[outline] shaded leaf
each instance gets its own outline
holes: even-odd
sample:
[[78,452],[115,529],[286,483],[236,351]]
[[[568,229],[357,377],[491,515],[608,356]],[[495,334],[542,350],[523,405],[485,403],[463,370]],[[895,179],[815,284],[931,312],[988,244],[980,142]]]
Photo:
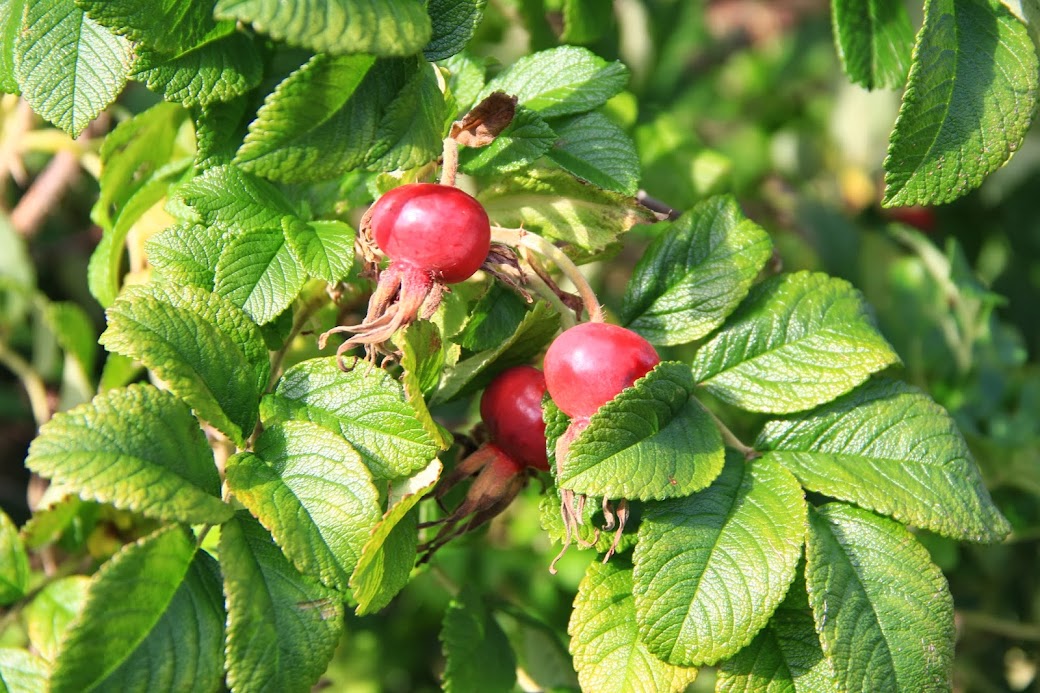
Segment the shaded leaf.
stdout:
[[512,691],[516,683],[515,658],[508,640],[490,612],[472,587],[467,586],[449,602],[440,637],[446,661],[443,677],[443,690],[447,693],[467,693],[471,691],[484,691],[491,693]]

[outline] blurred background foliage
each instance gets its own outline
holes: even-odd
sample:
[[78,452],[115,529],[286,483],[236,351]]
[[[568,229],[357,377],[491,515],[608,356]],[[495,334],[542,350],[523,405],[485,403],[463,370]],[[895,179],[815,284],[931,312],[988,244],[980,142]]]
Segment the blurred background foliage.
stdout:
[[[950,581],[958,613],[957,689],[969,692],[1040,690],[1037,673],[1040,645],[1040,312],[1040,140],[1034,131],[1009,163],[976,191],[949,205],[928,209],[881,209],[882,162],[899,103],[899,92],[861,90],[842,74],[834,48],[826,0],[617,0],[603,4],[602,20],[563,31],[563,0],[489,0],[484,21],[469,49],[490,66],[507,65],[522,55],[566,42],[584,44],[607,59],[621,58],[633,71],[630,88],[606,104],[605,113],[635,136],[643,167],[642,187],[649,196],[679,211],[716,192],[735,192],[747,213],[771,232],[778,250],[774,261],[786,270],[817,269],[846,278],[866,294],[882,330],[903,358],[903,377],[928,392],[955,415],[1015,533],[1001,546],[970,546],[931,536],[923,538]],[[132,378],[131,365],[102,355],[96,344],[104,314],[86,289],[87,262],[101,235],[88,214],[97,194],[98,146],[111,121],[96,123],[76,142],[37,120],[15,96],[0,100],[0,383],[0,504],[18,523],[25,522],[35,490],[22,463],[39,416],[89,399],[93,382]],[[348,618],[345,639],[323,682],[329,690],[355,692],[437,690],[441,658],[438,634],[450,591],[465,582],[497,596],[498,617],[514,644],[525,690],[576,687],[562,637],[588,552],[570,552],[554,578],[544,569],[553,551],[538,522],[539,487],[535,483],[487,530],[454,542],[382,614]],[[127,514],[98,508],[80,515],[64,546],[99,560],[147,529]],[[632,266],[655,229],[639,226],[615,260],[586,267],[608,304],[617,306]],[[143,88],[131,86],[109,114],[115,121],[141,111],[156,100]],[[753,439],[759,423],[753,416],[732,411],[741,438]],[[712,690],[714,675],[706,669],[690,690]],[[165,214],[158,208],[141,228],[166,226]],[[919,26],[920,5],[909,4]]]

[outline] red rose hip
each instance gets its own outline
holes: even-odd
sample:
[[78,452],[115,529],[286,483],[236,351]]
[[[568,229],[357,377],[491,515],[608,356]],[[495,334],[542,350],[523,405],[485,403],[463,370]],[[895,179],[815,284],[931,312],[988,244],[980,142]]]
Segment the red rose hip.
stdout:
[[541,401],[546,389],[545,379],[541,371],[531,366],[517,366],[504,371],[485,389],[480,402],[481,417],[488,429],[492,441],[520,463],[548,472],[545,431],[545,424],[542,417]]
[[580,324],[565,331],[556,338],[547,351],[544,361],[545,378],[549,394],[560,409],[573,418],[587,418],[596,412],[599,408],[648,372],[661,361],[652,344],[633,331],[611,324],[590,322]]

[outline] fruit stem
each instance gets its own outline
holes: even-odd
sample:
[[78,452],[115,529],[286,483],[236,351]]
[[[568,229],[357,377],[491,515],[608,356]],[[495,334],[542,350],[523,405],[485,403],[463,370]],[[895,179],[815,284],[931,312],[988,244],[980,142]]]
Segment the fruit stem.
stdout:
[[748,461],[759,454],[753,448],[743,443],[713,411],[694,397],[693,398],[712,419],[719,430],[725,444],[739,451]]
[[543,298],[560,314],[561,322],[563,329],[567,329],[576,325],[577,321],[574,315],[574,311],[570,309],[537,273],[528,273],[526,277],[528,282],[539,296]]
[[444,139],[443,144],[442,167],[440,185],[455,186],[459,158],[458,149],[458,142],[453,138],[449,137]]
[[509,229],[492,225],[492,240],[516,247],[526,248],[551,260],[566,277],[573,283],[582,299],[591,322],[605,322],[603,310],[593,290],[574,262],[559,248],[540,236],[522,229]]

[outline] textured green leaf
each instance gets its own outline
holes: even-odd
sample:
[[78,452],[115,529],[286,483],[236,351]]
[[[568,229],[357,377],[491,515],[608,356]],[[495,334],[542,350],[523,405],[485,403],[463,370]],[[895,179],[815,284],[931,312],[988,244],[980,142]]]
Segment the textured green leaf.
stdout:
[[445,104],[432,66],[415,58],[383,59],[373,65],[371,56],[347,56],[336,58],[318,55],[283,81],[262,107],[235,159],[248,170],[272,179],[293,182],[312,182],[336,177],[351,169],[387,170],[411,168],[437,157],[441,150],[441,133]]
[[108,312],[108,327],[99,342],[109,350],[139,360],[164,380],[170,390],[185,400],[202,419],[212,424],[241,446],[256,425],[259,397],[266,387],[270,369],[269,354],[258,329],[240,309],[225,299],[195,287],[175,287],[149,285],[128,288]]
[[485,72],[483,63],[472,55],[462,52],[437,63],[442,72],[446,72],[447,91],[457,104],[456,115],[460,115],[468,111],[471,106],[475,104],[476,98],[485,85]]
[[640,639],[636,621],[636,609],[633,597],[633,570],[626,562],[617,558],[606,564],[595,562],[590,564],[578,590],[568,628],[571,639],[570,647],[582,690],[609,693],[683,691],[696,677],[697,669],[673,666],[655,657]]
[[920,391],[897,381],[878,380],[867,384],[839,400],[805,415],[766,424],[755,447],[791,470],[807,489],[891,516],[899,521],[955,538],[976,541],[998,541],[1010,533],[1010,526],[993,504],[968,447],[948,413]]
[[955,633],[952,598],[941,572],[931,561],[928,553],[902,525],[850,506],[834,502],[809,513],[806,578],[810,603],[826,657],[833,665],[840,690],[950,691]]
[[206,437],[187,405],[171,394],[147,385],[134,385],[125,389],[106,392],[89,403],[59,414],[41,428],[29,451],[26,466],[41,475],[77,491],[80,495],[159,519],[195,523],[217,523],[229,518],[232,509],[220,500],[220,481]]
[[21,537],[16,526],[6,513],[0,510],[0,606],[12,603],[24,596],[28,587],[30,573],[28,557]]
[[289,200],[273,185],[237,167],[228,165],[210,168],[202,175],[178,187],[171,199],[170,212],[188,221],[209,226],[216,226],[227,231],[259,230],[270,228],[280,228],[282,218],[286,216],[296,216],[298,212]]
[[410,324],[404,331],[398,333],[398,346],[401,352],[400,364],[404,372],[401,379],[407,401],[412,408],[417,418],[440,449],[447,450],[454,441],[453,434],[435,421],[426,403],[426,395],[433,392],[438,385],[446,362],[446,355],[438,327],[433,323],[423,319]]
[[196,141],[195,170],[200,173],[217,166],[230,164],[246,133],[246,116],[251,107],[248,100],[248,94],[225,102],[212,102],[194,109]]
[[232,492],[261,522],[300,572],[320,579],[325,584],[344,591],[370,532],[380,517],[378,493],[359,454],[346,442],[320,426],[308,422],[290,421],[267,428],[254,445],[255,453],[239,453],[227,462],[226,481]]
[[774,277],[756,286],[732,317],[712,339],[700,347],[693,361],[694,378],[716,396],[747,410],[774,413],[788,413],[809,409],[850,391],[873,373],[900,361],[898,357],[873,325],[861,295],[848,282],[817,273],[801,272]]
[[125,38],[115,35],[89,18],[70,0],[34,0],[27,4],[23,31],[19,32],[15,42],[15,68],[22,95],[36,113],[75,137],[116,98],[126,81],[132,55],[131,45]]
[[250,90],[259,84],[262,74],[261,56],[252,38],[236,30],[232,22],[213,27],[213,31],[197,44],[173,54],[141,50],[132,75],[168,101],[178,102],[186,106],[206,105],[213,102],[227,101]]
[[632,199],[619,194],[586,185],[566,172],[555,168],[531,168],[519,174],[499,180],[482,189],[477,196],[484,206],[493,222],[501,226],[516,228],[522,227],[549,239],[569,243],[589,252],[600,252],[636,224],[654,221],[651,213]]
[[196,553],[194,541],[183,529],[175,526],[161,530],[122,549],[92,577],[83,610],[68,630],[49,682],[52,693],[80,693],[89,689],[129,691],[179,690],[216,691],[223,679],[224,613],[216,562],[203,552]]
[[902,87],[907,75],[913,43],[913,29],[904,3],[899,0],[832,0],[832,15],[836,48],[844,69],[851,80],[868,89]]
[[34,651],[50,662],[54,662],[68,627],[84,606],[90,582],[88,576],[74,575],[57,580],[46,585],[25,609],[25,620],[27,632]]
[[152,236],[146,243],[145,248],[149,263],[158,276],[172,284],[192,286],[207,291],[213,291],[217,264],[222,249],[225,232],[218,227],[199,224],[176,224]]
[[350,579],[350,586],[357,604],[356,613],[362,615],[373,613],[385,607],[408,582],[415,560],[418,540],[417,511],[413,511],[418,502],[434,488],[444,466],[436,458],[424,469],[411,477],[393,485],[387,511],[376,525],[364,546],[358,563]]
[[306,281],[306,273],[293,255],[285,239],[285,235],[280,227],[242,233],[233,238],[225,247],[218,262],[215,275],[215,292],[243,309],[259,326],[271,321],[292,304]]
[[493,348],[478,353],[457,363],[442,379],[440,388],[431,399],[436,403],[446,402],[484,387],[495,375],[508,367],[527,363],[547,346],[559,329],[559,314],[543,302],[536,302],[512,335]]
[[204,39],[214,26],[212,0],[160,0],[143,3],[138,0],[75,0],[76,4],[80,7],[96,22],[148,49],[173,53],[185,51]]
[[326,669],[338,643],[343,626],[343,608],[341,596],[298,572],[280,551],[264,528],[245,512],[221,526],[219,550],[228,615],[226,661],[229,688],[233,691],[292,693],[307,693]]
[[782,601],[793,579],[804,539],[806,510],[801,489],[792,475],[775,462],[762,458],[748,462],[731,450],[719,479],[701,494],[646,505],[634,555],[634,597],[640,637],[649,650],[666,661],[678,665],[711,664],[734,655],[751,641]]
[[563,32],[560,40],[569,44],[590,44],[603,37],[614,23],[614,14],[612,8],[604,5],[598,0],[563,0]]
[[22,527],[21,534],[28,549],[35,550],[56,542],[73,527],[85,525],[84,516],[90,516],[97,507],[95,503],[83,501],[71,492],[60,488],[55,484],[51,484],[39,505],[33,509],[33,514]]
[[664,227],[638,261],[627,288],[621,312],[621,320],[625,326],[637,332],[655,344],[672,345],[687,343],[702,338],[720,325],[746,296],[753,282],[771,255],[772,243],[767,233],[742,213],[735,199],[730,196],[720,196],[705,200],[674,222],[663,222]]
[[720,666],[716,693],[838,693],[839,689],[830,663],[824,656],[808,602],[802,570],[798,570],[795,581],[791,586],[786,597],[765,626],[750,644]]
[[538,112],[544,118],[583,113],[598,107],[623,89],[628,81],[628,69],[619,61],[607,62],[587,49],[573,46],[562,46],[523,57],[489,82],[476,100],[478,102],[497,90],[518,97],[520,105]]
[[471,307],[469,317],[462,331],[452,339],[464,348],[471,351],[483,351],[494,347],[511,337],[527,314],[528,303],[514,291],[497,282],[491,284],[486,291]]
[[432,23],[432,32],[430,40],[423,49],[424,57],[431,62],[448,58],[463,50],[483,18],[483,13],[487,0],[428,0],[426,8]]
[[556,465],[558,486],[583,494],[616,499],[622,498],[644,500],[684,496],[708,486],[721,471],[724,459],[722,438],[710,415],[692,395],[694,385],[687,365],[675,362],[664,362],[598,410],[591,418],[588,426],[571,445],[566,460]]
[[513,121],[490,145],[478,148],[463,148],[460,152],[460,166],[463,171],[472,175],[495,176],[519,170],[527,166],[550,150],[557,137],[552,128],[535,112],[518,106]]
[[257,31],[292,45],[309,49],[315,52],[340,53],[364,53],[389,56],[407,56],[421,50],[431,38],[431,21],[421,0],[395,0],[389,3],[378,0],[217,0],[215,11],[217,17],[251,24]]
[[928,0],[925,5],[925,20],[916,40],[909,80],[885,160],[885,205],[939,204],[950,201],[979,186],[985,177],[1005,163],[1022,142],[1036,108],[1040,71],[1036,49],[1025,25],[1000,3],[993,0]]
[[0,0],[0,93],[18,94],[20,90],[17,80],[14,60],[16,40],[22,23],[26,0]]
[[447,693],[468,693],[472,691],[480,691],[489,693],[512,692],[516,684],[516,671],[515,656],[506,636],[473,588],[467,585],[452,599],[447,608],[440,637],[446,661],[443,677],[443,690]]
[[283,228],[288,246],[294,257],[309,275],[331,282],[338,282],[349,277],[354,269],[355,252],[354,243],[356,235],[354,229],[344,222],[333,220],[322,220],[306,223],[292,219],[283,219]]
[[111,229],[130,199],[143,187],[150,183],[164,166],[170,163],[175,154],[176,140],[179,131],[187,116],[187,112],[174,104],[160,103],[120,123],[105,137],[100,150],[101,166],[100,193],[91,213],[92,220],[107,231]]
[[0,689],[8,693],[38,693],[46,689],[49,667],[44,659],[25,650],[5,647],[0,647]]
[[357,361],[349,372],[339,370],[335,358],[319,358],[305,361],[288,370],[283,376],[274,392],[263,399],[262,413],[265,424],[292,419],[312,421],[339,433],[359,452],[375,478],[396,478],[410,475],[424,468],[437,454],[439,448],[432,440],[407,403],[401,385],[383,370],[363,361]]
[[184,159],[179,164],[165,167],[148,180],[144,186],[137,190],[121,209],[111,229],[106,229],[101,241],[90,258],[87,276],[89,289],[101,305],[107,308],[113,303],[118,295],[123,278],[123,265],[127,248],[127,240],[136,223],[165,197],[172,183],[189,169],[190,160]]
[[574,175],[599,187],[633,197],[637,192],[640,173],[640,166],[634,143],[628,134],[602,113],[593,112],[570,118],[560,123],[552,123],[558,139],[548,153],[549,158]]

